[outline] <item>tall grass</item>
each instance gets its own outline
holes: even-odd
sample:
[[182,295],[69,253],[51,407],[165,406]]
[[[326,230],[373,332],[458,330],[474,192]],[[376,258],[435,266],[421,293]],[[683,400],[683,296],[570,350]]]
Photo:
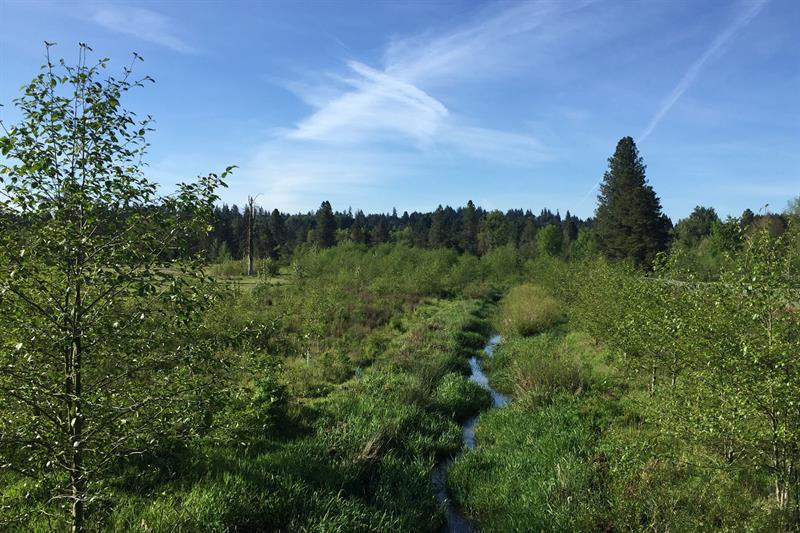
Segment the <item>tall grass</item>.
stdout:
[[[331,370],[345,360],[312,360],[310,367],[328,368],[313,379],[325,388],[312,395],[292,381],[308,379],[294,370],[305,367],[305,358],[287,358],[292,369],[283,374],[289,394],[283,420],[273,419],[260,436],[252,432],[246,433],[247,447],[215,440],[191,450],[185,469],[143,491],[134,480],[116,487],[114,502],[105,516],[95,515],[95,524],[108,531],[437,531],[444,522],[429,479],[435,462],[454,453],[461,448],[461,429],[456,421],[489,404],[485,391],[463,377],[467,360],[489,325],[478,315],[482,305],[474,301],[436,301],[401,315],[396,325],[387,324],[366,336],[385,337],[371,364],[342,377]],[[228,412],[226,416],[238,417],[254,427],[253,414]],[[257,399],[276,388],[268,382],[263,390],[254,384]]]
[[507,337],[533,335],[547,330],[563,320],[563,313],[557,301],[544,289],[538,285],[524,284],[512,288],[502,301],[498,313],[498,322],[501,333]]

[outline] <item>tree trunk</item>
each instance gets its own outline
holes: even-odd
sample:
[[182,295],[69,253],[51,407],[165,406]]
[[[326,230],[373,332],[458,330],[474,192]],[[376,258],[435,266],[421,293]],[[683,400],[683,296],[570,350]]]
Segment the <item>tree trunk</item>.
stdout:
[[81,533],[84,529],[84,503],[86,492],[86,479],[83,462],[83,452],[85,447],[82,434],[83,419],[82,402],[82,384],[81,380],[82,366],[82,332],[81,328],[82,312],[82,286],[79,278],[75,288],[75,299],[72,320],[72,344],[70,356],[68,360],[67,385],[70,415],[68,419],[71,451],[70,472],[71,497],[72,503],[71,518],[72,522],[71,529],[72,533]]
[[254,209],[255,207],[254,198],[250,197],[248,199],[249,206],[248,243],[248,253],[249,259],[248,276],[254,276],[254,232],[255,214]]
[[657,368],[655,364],[653,364],[651,370],[651,377],[649,387],[649,392],[650,396],[653,396],[654,394],[656,383],[657,372]]

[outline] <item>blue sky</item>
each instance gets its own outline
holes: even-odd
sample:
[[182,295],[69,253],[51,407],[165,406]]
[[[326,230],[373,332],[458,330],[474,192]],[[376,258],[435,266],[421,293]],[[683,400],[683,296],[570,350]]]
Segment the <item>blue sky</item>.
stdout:
[[[620,136],[634,136],[666,213],[674,219],[685,216],[698,204],[714,206],[720,213],[738,215],[744,208],[781,210],[800,189],[800,2],[789,0],[691,1],[399,2],[62,2],[0,0],[0,102],[8,104],[43,61],[43,40],[59,42],[55,55],[75,58],[78,40],[86,42],[120,69],[134,50],[146,58],[137,71],[154,77],[157,83],[132,95],[127,106],[157,119],[149,157],[151,177],[165,186],[234,164],[239,166],[222,197],[241,205],[248,194],[260,193],[262,206],[294,212],[312,210],[327,198],[336,209],[359,208],[371,211],[433,210],[438,204],[463,205],[469,198],[487,208],[560,209],[586,217],[594,211],[596,185]],[[0,117],[13,124],[15,112],[6,104]]]

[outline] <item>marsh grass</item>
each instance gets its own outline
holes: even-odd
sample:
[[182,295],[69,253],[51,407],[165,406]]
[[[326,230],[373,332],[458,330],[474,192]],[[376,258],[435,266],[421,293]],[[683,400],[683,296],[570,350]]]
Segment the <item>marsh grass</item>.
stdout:
[[497,315],[497,320],[500,331],[504,337],[511,338],[515,336],[530,336],[547,330],[564,320],[564,314],[558,302],[543,288],[537,285],[529,284],[524,284],[512,288],[500,304]]
[[[476,428],[476,449],[457,458],[449,472],[448,486],[452,496],[482,532],[525,531],[785,531],[780,510],[771,504],[768,474],[709,453],[709,449],[683,441],[657,421],[674,401],[666,391],[651,397],[644,384],[624,373],[613,353],[559,319],[541,320],[540,304],[547,297],[537,288],[519,291],[511,291],[499,306],[497,320],[506,320],[508,334],[492,357],[483,360],[493,387],[513,396],[511,405],[482,414]],[[518,322],[551,326],[531,337],[529,328],[517,327]],[[524,310],[526,300],[537,310]],[[542,308],[553,309],[552,302]]]
[[309,368],[303,358],[288,359],[282,377],[291,402],[284,405],[284,421],[274,420],[261,437],[249,434],[246,446],[206,444],[187,451],[183,471],[152,483],[152,489],[142,491],[135,481],[116,487],[115,502],[103,516],[96,515],[93,522],[111,531],[436,531],[444,521],[429,480],[434,463],[455,453],[461,446],[461,430],[457,420],[489,404],[485,391],[464,377],[466,361],[489,328],[476,301],[433,301],[366,336],[379,336],[372,363],[355,374],[350,358],[340,354],[317,358]]

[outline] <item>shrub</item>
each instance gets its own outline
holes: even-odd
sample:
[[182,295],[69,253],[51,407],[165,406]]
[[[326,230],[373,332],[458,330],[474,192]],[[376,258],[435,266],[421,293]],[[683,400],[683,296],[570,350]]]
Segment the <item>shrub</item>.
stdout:
[[563,314],[557,302],[541,286],[530,284],[523,284],[511,289],[506,297],[502,300],[498,314],[500,331],[507,338],[517,335],[526,336],[540,333],[554,326],[563,320]]
[[497,350],[493,360],[489,361],[492,374],[492,382],[499,390],[519,396],[532,392],[550,396],[561,392],[575,394],[587,391],[591,387],[592,375],[589,365],[583,358],[583,354],[574,353],[561,335],[548,333],[531,338],[512,338],[503,342]]

